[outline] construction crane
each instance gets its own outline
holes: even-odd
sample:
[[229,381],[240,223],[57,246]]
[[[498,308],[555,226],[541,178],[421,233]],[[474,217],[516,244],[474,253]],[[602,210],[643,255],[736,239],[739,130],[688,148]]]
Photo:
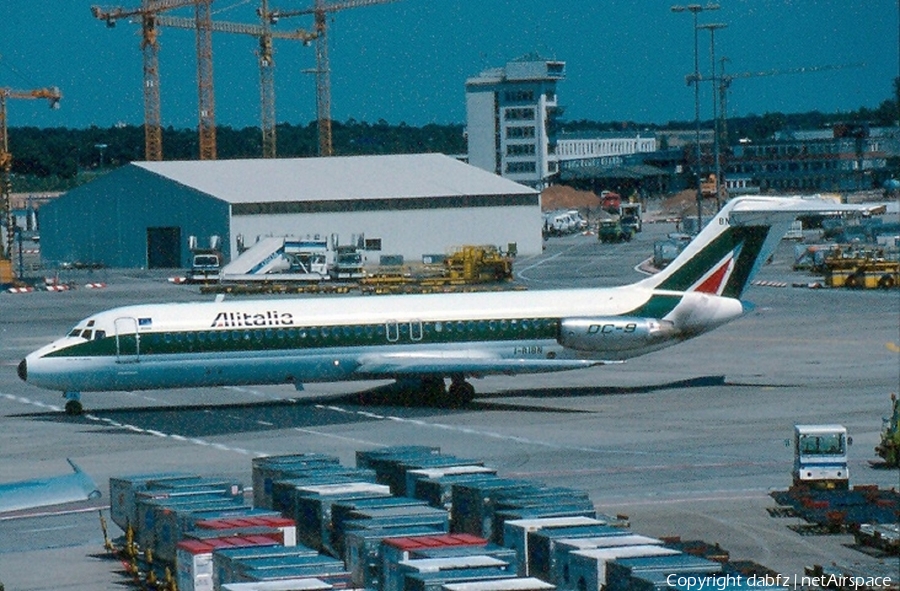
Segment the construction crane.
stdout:
[[29,90],[16,90],[8,88],[0,88],[0,193],[2,193],[2,206],[7,232],[5,248],[0,259],[10,260],[13,248],[15,225],[11,201],[11,180],[12,156],[9,150],[7,120],[7,99],[48,99],[51,108],[57,108],[61,95],[59,89],[54,87]]
[[142,41],[144,92],[145,158],[149,161],[162,161],[162,135],[161,128],[158,54],[159,47],[157,26],[160,12],[190,6],[195,6],[195,23],[197,40],[200,153],[200,159],[214,159],[216,154],[215,135],[215,116],[212,75],[211,18],[211,0],[143,0],[139,8],[116,8],[106,9],[93,5],[91,10],[94,17],[105,21],[109,27],[113,27],[119,19],[140,17],[142,26]]
[[720,75],[714,79],[718,84],[721,124],[721,135],[727,139],[727,94],[733,80],[757,77],[810,73],[824,71],[863,67],[865,64],[861,63],[804,67],[785,69],[776,69],[764,71],[735,73],[736,74],[725,74],[724,68],[728,58],[722,57],[720,61]]
[[[211,21],[211,31],[247,35],[258,37],[260,46],[258,53],[260,72],[260,91],[262,144],[263,158],[274,158],[276,154],[274,68],[274,52],[272,42],[273,38],[298,40],[308,45],[317,35],[301,29],[289,32],[275,32],[271,30],[268,21],[260,25],[218,21]],[[160,26],[195,30],[197,25],[196,20],[187,18],[164,15],[158,15],[155,23]],[[265,9],[265,0],[262,3]]]
[[333,155],[331,116],[331,102],[330,69],[327,38],[327,18],[328,14],[351,8],[388,3],[396,0],[347,0],[328,4],[321,0],[316,0],[311,8],[296,10],[273,10],[268,13],[261,11],[261,16],[274,25],[280,18],[299,16],[312,14],[314,16],[316,39],[316,87],[317,91],[316,96],[319,149],[319,156],[329,156]]

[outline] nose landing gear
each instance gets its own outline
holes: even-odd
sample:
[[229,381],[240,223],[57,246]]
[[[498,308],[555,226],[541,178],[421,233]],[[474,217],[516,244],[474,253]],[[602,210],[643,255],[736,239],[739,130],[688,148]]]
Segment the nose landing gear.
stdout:
[[80,392],[65,392],[62,396],[66,399],[65,408],[66,415],[75,416],[83,414],[83,407],[80,398]]

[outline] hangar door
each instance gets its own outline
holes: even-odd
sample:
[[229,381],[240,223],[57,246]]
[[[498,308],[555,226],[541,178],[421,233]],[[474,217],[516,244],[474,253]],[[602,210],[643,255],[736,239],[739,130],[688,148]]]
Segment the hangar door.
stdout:
[[180,227],[152,227],[147,229],[147,269],[162,268],[177,268],[181,266],[180,253],[181,238],[180,240],[181,231]]

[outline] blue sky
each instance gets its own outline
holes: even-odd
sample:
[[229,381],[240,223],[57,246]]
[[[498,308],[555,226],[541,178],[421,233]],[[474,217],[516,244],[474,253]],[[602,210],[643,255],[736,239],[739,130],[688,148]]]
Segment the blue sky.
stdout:
[[[662,123],[672,120],[694,120],[693,93],[683,80],[693,69],[692,15],[670,11],[673,2],[648,0],[397,0],[336,13],[330,21],[333,118],[422,125],[428,123],[465,123],[464,85],[466,78],[532,51],[567,62],[567,77],[557,88],[566,119]],[[699,14],[700,23],[726,23],[728,27],[716,32],[716,54],[730,59],[726,70],[733,73],[864,63],[864,67],[737,79],[729,96],[729,115],[874,108],[892,96],[892,81],[898,74],[898,0],[719,0],[720,10]],[[59,110],[50,111],[44,101],[12,100],[8,106],[10,126],[108,127],[117,123],[142,124],[141,67],[138,26],[124,21],[111,30],[91,16],[90,3],[77,0],[9,0],[0,3],[0,86],[24,89],[58,85],[64,96]],[[254,38],[219,34],[214,37],[214,71],[217,123],[239,127],[259,125],[258,73]],[[163,125],[192,129],[197,123],[196,65],[193,32],[166,28],[161,35],[160,63]],[[314,77],[302,72],[314,66],[314,50],[294,42],[276,40],[277,121],[303,125],[316,118]],[[216,20],[255,22],[256,0],[216,0],[213,5]],[[709,72],[709,32],[699,31],[701,72]],[[313,0],[270,0],[270,6],[285,9],[309,7]],[[311,28],[310,19],[282,19],[278,29]],[[702,117],[711,117],[709,91],[703,91]],[[123,6],[139,6],[140,0],[132,0]],[[189,17],[190,10],[169,13]]]

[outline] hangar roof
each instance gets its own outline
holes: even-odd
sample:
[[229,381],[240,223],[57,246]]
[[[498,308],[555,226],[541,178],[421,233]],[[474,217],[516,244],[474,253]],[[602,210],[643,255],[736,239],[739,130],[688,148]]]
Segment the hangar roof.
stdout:
[[322,158],[259,159],[203,161],[185,161],[135,162],[131,164],[186,186],[233,204],[241,203],[391,199],[488,195],[521,195],[538,194],[535,190],[441,154],[422,154],[330,157]]

